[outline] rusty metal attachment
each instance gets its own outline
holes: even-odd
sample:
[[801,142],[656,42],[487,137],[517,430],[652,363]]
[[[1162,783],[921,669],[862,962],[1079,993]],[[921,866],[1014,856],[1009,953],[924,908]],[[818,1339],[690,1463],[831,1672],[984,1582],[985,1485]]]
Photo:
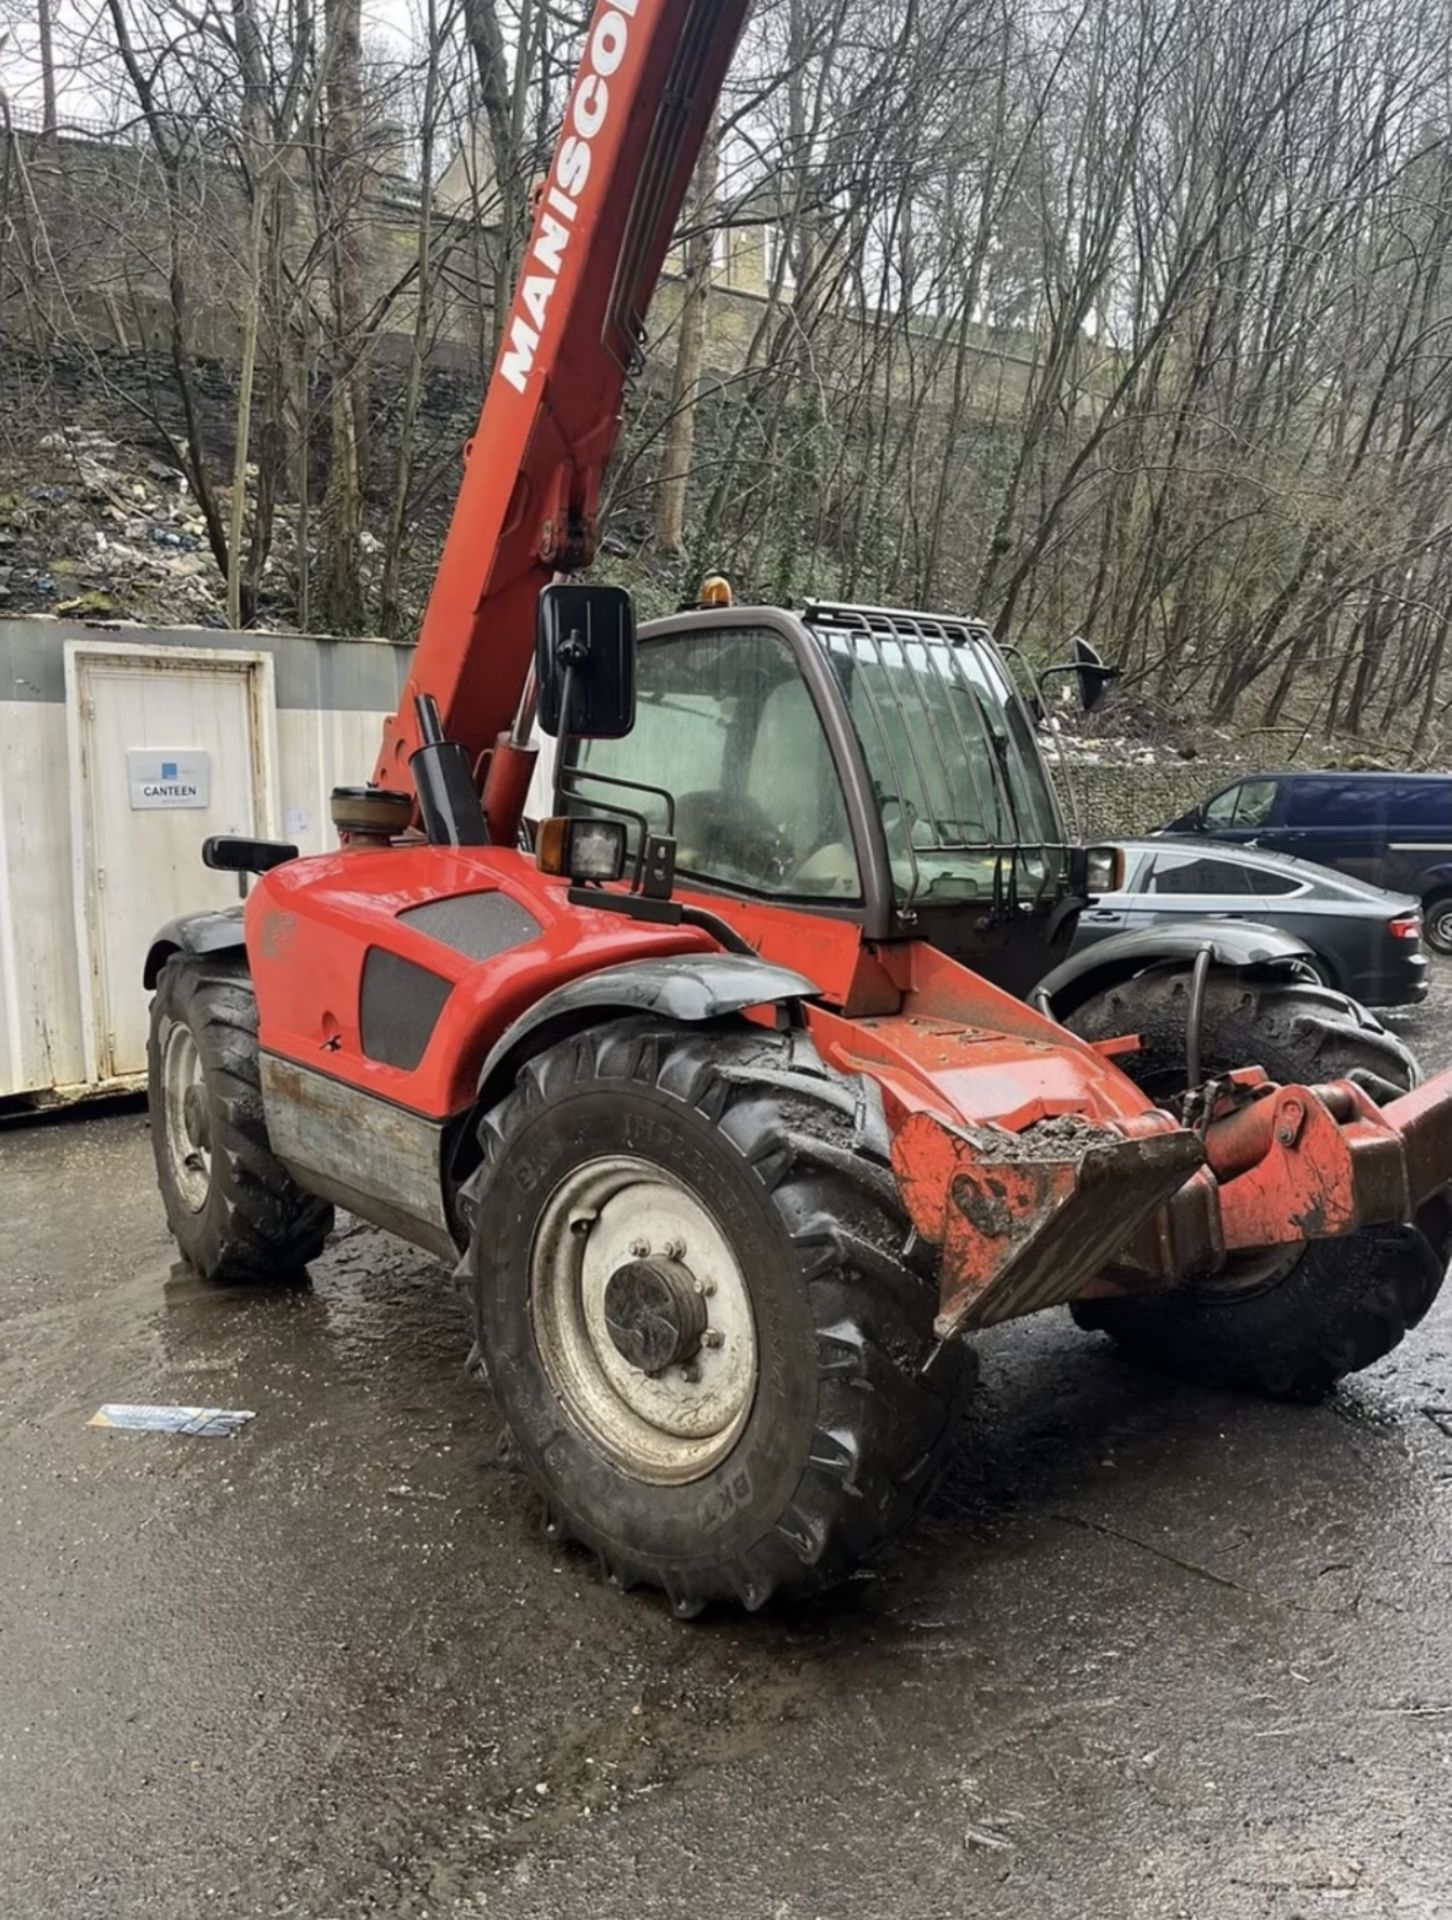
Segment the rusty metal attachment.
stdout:
[[958,1130],[919,1112],[908,1120],[895,1138],[891,1160],[913,1223],[926,1239],[943,1247],[937,1335],[941,1338],[1069,1300],[1204,1160],[1197,1137],[1155,1113],[1141,1131],[1121,1132],[1067,1115],[1037,1122],[1017,1134],[992,1126]]
[[942,1251],[937,1332],[941,1338],[1083,1296],[1162,1289],[1213,1273],[1231,1254],[1288,1246],[1406,1220],[1446,1182],[1452,1163],[1452,1078],[1451,1072],[1381,1108],[1349,1080],[1317,1087],[1253,1085],[1242,1075],[1201,1135],[1156,1112],[1102,1124],[1071,1115],[1035,1121],[1015,1133],[1000,1126],[959,1126],[921,1111],[907,1118],[893,1141],[892,1162],[914,1227]]

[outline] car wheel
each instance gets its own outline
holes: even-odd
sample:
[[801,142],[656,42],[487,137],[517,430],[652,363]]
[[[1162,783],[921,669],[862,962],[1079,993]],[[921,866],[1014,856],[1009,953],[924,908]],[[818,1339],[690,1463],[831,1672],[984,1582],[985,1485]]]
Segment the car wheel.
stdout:
[[1424,937],[1428,945],[1439,954],[1452,955],[1452,893],[1428,900],[1424,907]]
[[1303,964],[1319,985],[1333,991],[1339,991],[1339,984],[1336,971],[1332,964],[1319,954],[1312,953]]

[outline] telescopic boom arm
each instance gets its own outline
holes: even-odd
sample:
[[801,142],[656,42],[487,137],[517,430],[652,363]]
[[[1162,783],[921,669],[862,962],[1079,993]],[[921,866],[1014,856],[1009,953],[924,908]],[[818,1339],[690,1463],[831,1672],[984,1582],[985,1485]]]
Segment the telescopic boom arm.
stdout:
[[584,568],[594,555],[601,479],[618,433],[623,386],[640,359],[645,316],[750,0],[598,0],[552,162],[542,188],[514,299],[475,435],[466,447],[463,479],[399,710],[386,725],[374,779],[379,786],[410,793],[409,755],[418,744],[415,699],[432,695],[446,737],[463,745],[474,760],[507,731],[527,678],[539,590],[558,572]]

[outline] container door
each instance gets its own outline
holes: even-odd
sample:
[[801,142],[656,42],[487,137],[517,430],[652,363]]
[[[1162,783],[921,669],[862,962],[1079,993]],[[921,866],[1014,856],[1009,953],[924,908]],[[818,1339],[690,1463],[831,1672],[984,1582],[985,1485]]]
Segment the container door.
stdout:
[[160,925],[183,913],[238,904],[239,877],[203,867],[199,850],[208,834],[268,834],[271,814],[271,662],[255,655],[96,647],[81,643],[67,649],[72,738],[72,802],[76,817],[78,930],[89,991],[88,1064],[94,1082],[142,1074],[146,1065],[148,996],[141,983],[145,954]]

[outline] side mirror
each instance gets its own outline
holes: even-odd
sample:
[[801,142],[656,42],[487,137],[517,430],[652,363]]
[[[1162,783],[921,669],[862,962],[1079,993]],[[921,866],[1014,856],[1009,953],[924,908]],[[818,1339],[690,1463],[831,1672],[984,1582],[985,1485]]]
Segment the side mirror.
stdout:
[[633,603],[627,590],[603,585],[552,584],[541,591],[538,604],[535,668],[538,693],[538,717],[541,728],[553,737],[569,734],[610,740],[628,735],[634,725],[636,632]]
[[293,844],[239,836],[210,836],[203,841],[201,858],[204,865],[212,870],[261,874],[298,857],[299,849]]
[[1082,710],[1087,713],[1092,710],[1109,684],[1119,677],[1119,669],[1107,663],[1097,649],[1085,637],[1077,636],[1072,640],[1072,663],[1078,682]]

